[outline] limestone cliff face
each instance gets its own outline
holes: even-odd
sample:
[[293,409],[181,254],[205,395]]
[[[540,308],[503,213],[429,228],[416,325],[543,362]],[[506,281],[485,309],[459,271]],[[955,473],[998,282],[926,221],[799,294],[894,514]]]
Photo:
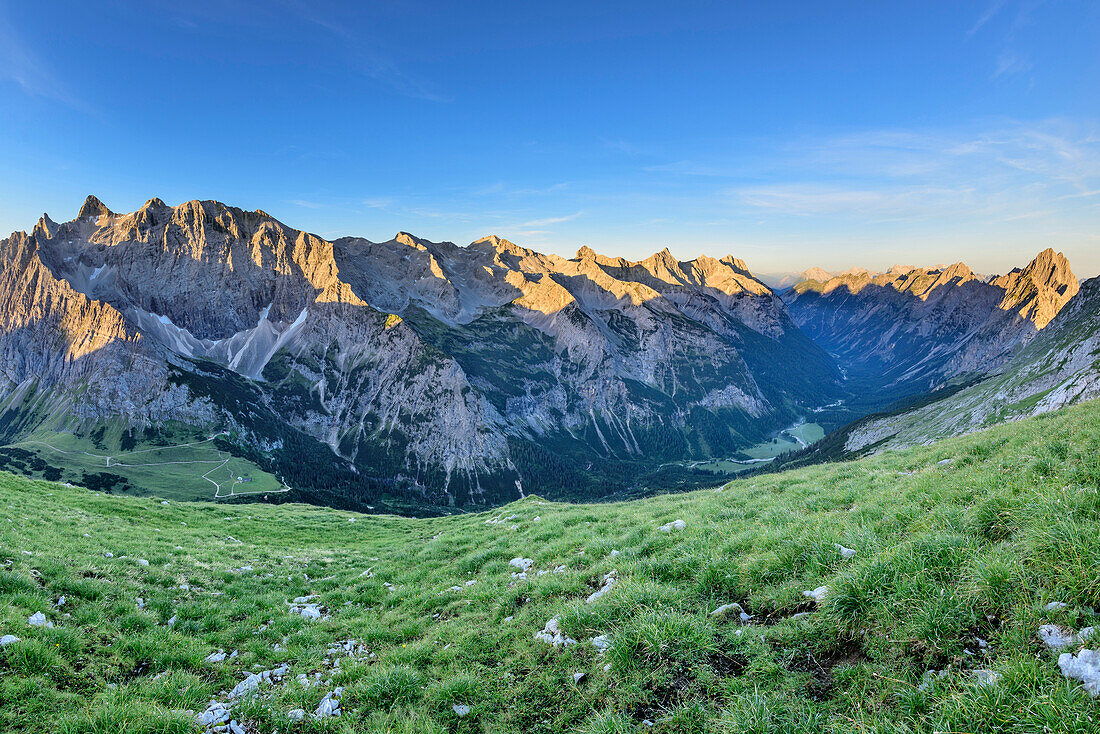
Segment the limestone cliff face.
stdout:
[[[138,423],[172,419],[200,426],[237,428],[253,444],[271,447],[297,443],[288,429],[327,445],[348,475],[420,487],[427,499],[463,504],[514,498],[533,480],[546,492],[547,465],[562,477],[578,466],[733,453],[798,417],[804,409],[835,397],[838,376],[828,357],[797,329],[781,300],[733,256],[678,261],[666,250],[640,262],[602,257],[585,247],[572,259],[540,253],[491,236],[464,247],[399,234],[387,243],[347,237],[333,242],[287,227],[261,211],[248,212],[212,201],[191,201],[174,207],[154,198],[129,215],[114,212],[90,196],[74,220],[59,225],[46,216],[30,234],[18,233],[0,243],[0,295],[6,304],[0,314],[0,391],[8,409],[26,417],[27,400],[48,400],[52,415],[92,421],[119,416]],[[775,364],[799,364],[793,378],[776,375]]]
[[821,282],[807,280],[784,294],[794,321],[814,340],[836,356],[851,378],[871,384],[877,388],[912,393],[934,388],[956,374],[994,370],[1037,334],[1077,292],[1078,284],[1064,256],[1049,249],[1039,254],[1027,267],[987,279],[979,278],[964,263],[938,268],[896,266],[884,274],[843,274]]
[[43,416],[60,411],[85,417],[102,411],[126,411],[139,419],[166,418],[172,402],[180,397],[163,389],[165,374],[163,355],[137,332],[115,308],[75,290],[67,281],[57,278],[43,262],[38,241],[51,236],[59,227],[45,216],[30,234],[20,233],[0,242],[0,377],[0,397],[5,409],[20,408],[35,395],[37,387],[63,386],[70,394],[69,400],[50,401],[34,406]]

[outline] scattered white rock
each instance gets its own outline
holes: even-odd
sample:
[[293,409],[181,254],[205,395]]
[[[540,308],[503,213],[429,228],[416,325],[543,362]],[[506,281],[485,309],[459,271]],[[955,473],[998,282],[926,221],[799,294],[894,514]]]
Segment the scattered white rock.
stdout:
[[946,465],[952,463],[953,459],[949,458],[941,460],[936,463],[941,466]]
[[254,674],[249,674],[244,680],[237,684],[229,694],[230,699],[238,698],[252,693],[256,691],[262,683],[274,683],[279,681],[288,672],[288,666],[284,664],[274,669]]
[[519,569],[520,572],[525,572],[529,570],[534,563],[533,559],[521,557],[517,557],[509,560],[509,565]]
[[741,622],[748,622],[752,617],[744,611],[740,604],[736,603],[728,603],[720,606],[713,610],[709,615],[713,617],[723,618],[734,613],[737,615]]
[[214,730],[214,727],[224,726],[230,721],[231,715],[229,709],[225,704],[215,700],[210,701],[206,710],[196,715],[195,720],[201,726],[206,727],[210,730]]
[[1081,682],[1085,690],[1093,697],[1100,696],[1100,649],[1092,650],[1085,648],[1075,655],[1069,652],[1061,654],[1058,659],[1058,665],[1063,675],[1067,678]]
[[19,642],[21,639],[14,635],[8,634],[0,638],[0,647],[2,647]]
[[318,707],[312,716],[314,720],[320,720],[331,717],[337,717],[341,715],[340,706],[340,700],[343,691],[343,687],[338,687],[324,696]]
[[148,567],[150,564],[148,560],[143,558],[140,558],[136,560],[137,564],[144,567]]
[[105,558],[113,558],[114,554],[109,551],[107,551],[103,554]]
[[203,659],[207,662],[214,663],[218,663],[223,661],[226,659],[227,655],[224,650],[219,649],[217,652],[212,653]]
[[300,721],[304,719],[306,715],[305,710],[300,708],[290,710],[287,714],[287,718],[291,721]]
[[49,621],[41,611],[35,613],[28,618],[28,625],[34,627],[43,627],[52,628],[54,627],[53,623]]
[[457,716],[461,718],[466,716],[470,714],[472,708],[468,705],[462,704],[453,704],[452,709]]
[[566,646],[576,644],[576,640],[562,633],[559,626],[559,620],[556,618],[551,618],[546,624],[543,630],[535,633],[534,638],[544,642],[555,647]]
[[970,672],[970,677],[976,685],[983,687],[990,687],[996,685],[1001,679],[1001,674],[995,671],[984,669],[975,669]]
[[586,603],[593,603],[609,592],[616,582],[616,572],[613,570],[603,576],[601,588],[587,597]]
[[612,558],[619,557],[617,556],[621,555],[620,551],[616,549],[614,549],[610,552],[609,556]]
[[141,597],[137,597],[135,600],[135,604],[138,610],[143,610],[145,607],[145,600]]
[[229,698],[237,698],[252,692],[258,689],[260,684],[263,680],[260,674],[249,674],[246,678],[235,686],[229,693]]
[[922,676],[922,681],[918,686],[918,691],[926,691],[938,680],[946,678],[949,674],[949,670],[943,669],[945,670],[926,670]]
[[174,627],[178,620],[178,615],[173,615],[167,622],[167,626],[170,628]]
[[821,603],[829,591],[829,587],[824,585],[818,587],[811,591],[808,590],[803,592],[803,596],[813,599],[817,603]]
[[612,643],[610,639],[607,635],[601,635],[591,638],[591,643],[597,651],[597,654],[602,654],[611,647]]
[[67,601],[67,597],[65,595],[61,595],[55,605],[55,607],[59,608],[65,605]]
[[840,544],[834,544],[834,546],[839,552],[842,558],[847,559],[854,557],[857,553],[856,549],[847,548]]
[[514,617],[514,616],[510,615],[503,618],[502,623],[505,623],[513,621]]
[[320,605],[311,601],[320,596],[315,594],[306,596],[296,597],[292,602],[288,602],[290,613],[298,615],[310,620],[324,619],[328,619],[329,615],[324,614]]
[[586,674],[582,672],[575,672],[573,675],[574,683],[579,684],[586,676]]
[[676,520],[659,527],[660,532],[670,533],[674,530],[683,530],[686,526],[686,522],[680,518]]
[[1039,627],[1038,635],[1042,642],[1049,648],[1055,650],[1082,645],[1094,632],[1094,627],[1087,627],[1076,633],[1057,624],[1044,624]]
[[1049,603],[1045,606],[1045,611],[1056,611],[1065,609],[1068,605],[1064,602],[1058,601],[1054,601]]

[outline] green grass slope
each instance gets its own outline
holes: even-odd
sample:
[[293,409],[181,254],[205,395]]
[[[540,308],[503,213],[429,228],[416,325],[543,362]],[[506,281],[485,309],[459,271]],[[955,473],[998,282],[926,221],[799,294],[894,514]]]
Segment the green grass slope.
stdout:
[[[254,673],[287,665],[285,676],[234,702],[231,716],[248,732],[1080,732],[1100,730],[1100,704],[1060,674],[1055,655],[1036,638],[1039,625],[1049,621],[1078,629],[1100,618],[1100,413],[1096,402],[926,447],[735,481],[724,488],[603,505],[565,505],[529,498],[489,513],[426,519],[369,516],[294,505],[217,505],[114,496],[8,476],[0,477],[0,634],[22,638],[0,648],[0,731],[112,732],[197,732],[192,715]],[[555,648],[534,637],[552,618],[575,644]],[[309,714],[339,685],[341,716],[314,721]],[[325,619],[305,619],[287,602],[313,594]],[[714,608],[738,602],[753,619],[711,616]],[[532,559],[526,578],[513,578],[515,557]],[[28,617],[41,610],[54,628],[28,626]],[[601,597],[587,603],[610,573],[616,580]],[[219,649],[239,654],[218,663],[204,660]],[[602,655],[591,641],[602,634],[612,643]],[[658,527],[679,518],[687,527],[663,533]],[[826,585],[820,604],[803,594]],[[293,708],[308,712],[302,721],[287,720]],[[330,651],[348,639],[351,656]],[[857,551],[846,560],[834,543]],[[999,676],[985,686],[981,669]],[[926,671],[946,671],[921,683]]]
[[286,491],[282,482],[253,463],[233,455],[222,448],[223,437],[218,434],[204,436],[193,431],[169,437],[158,435],[155,443],[145,440],[140,431],[116,431],[119,435],[105,435],[106,431],[86,436],[40,429],[21,440],[0,448],[0,467],[24,475],[78,484],[115,493],[181,500],[202,499],[221,499],[237,496],[276,494]]

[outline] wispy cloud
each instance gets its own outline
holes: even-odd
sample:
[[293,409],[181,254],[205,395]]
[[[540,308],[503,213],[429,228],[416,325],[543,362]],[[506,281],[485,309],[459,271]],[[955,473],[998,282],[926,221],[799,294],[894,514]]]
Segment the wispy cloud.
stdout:
[[291,199],[287,203],[300,207],[311,209],[321,209],[326,206],[325,204],[299,199]]
[[972,36],[977,33],[1002,10],[1007,0],[995,0],[990,3],[967,33],[967,36]]
[[[1090,199],[1100,192],[1100,136],[1096,125],[1053,120],[1037,123],[1007,123],[984,130],[878,131],[803,140],[774,146],[783,153],[764,170],[747,169],[746,179],[767,179],[766,183],[748,183],[721,188],[718,195],[737,210],[795,216],[843,215],[862,220],[885,221],[916,219],[996,217],[998,221],[1020,218],[1053,216],[1079,206],[1074,200]],[[663,169],[685,175],[700,175],[688,165]]]
[[527,229],[537,227],[543,227],[561,223],[573,220],[579,217],[583,212],[579,211],[569,215],[532,220],[515,226],[520,229]]
[[84,113],[91,114],[95,113],[94,108],[74,94],[63,81],[52,72],[42,58],[25,44],[5,14],[4,7],[0,3],[0,79],[5,79],[15,84],[27,95],[50,100]]
[[858,188],[810,183],[793,183],[773,186],[740,188],[730,192],[740,203],[746,206],[794,216],[814,216],[838,214],[856,214],[880,220],[897,220],[927,217],[961,205],[974,205],[974,194],[973,190],[927,186],[899,187],[887,189]]
[[430,82],[410,72],[384,53],[378,40],[363,38],[364,29],[321,12],[315,3],[308,3],[301,0],[280,0],[282,4],[301,19],[322,29],[337,39],[342,50],[362,72],[366,76],[396,93],[409,98],[438,103],[447,103],[453,101],[453,97],[440,91]]
[[469,192],[474,196],[481,197],[490,197],[495,196],[515,198],[522,197],[542,196],[559,193],[569,188],[570,184],[566,182],[559,182],[545,186],[529,187],[516,187],[508,185],[502,181],[497,181],[492,183],[476,187]]
[[993,78],[997,78],[1005,76],[1010,76],[1027,72],[1033,70],[1033,65],[1030,60],[1025,57],[1019,55],[1010,49],[1006,49],[999,54],[997,60],[995,69],[993,73]]

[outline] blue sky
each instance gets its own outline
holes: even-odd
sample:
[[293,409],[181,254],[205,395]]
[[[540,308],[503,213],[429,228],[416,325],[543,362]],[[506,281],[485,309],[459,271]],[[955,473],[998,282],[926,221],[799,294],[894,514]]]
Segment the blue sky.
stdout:
[[86,193],[95,193],[114,209],[129,212],[154,195],[172,203],[204,197],[269,212],[288,224],[330,237],[351,233],[382,241],[400,230],[463,244],[490,232],[540,250],[570,255],[583,243],[607,254],[639,258],[666,246],[681,258],[734,253],[758,272],[966,261],[981,272],[1002,272],[1050,245],[1067,253],[1079,277],[1100,274],[1100,4],[1092,0],[907,2],[468,2],[255,0],[31,3],[0,0],[0,232],[30,228],[44,210],[59,220],[72,218]]

